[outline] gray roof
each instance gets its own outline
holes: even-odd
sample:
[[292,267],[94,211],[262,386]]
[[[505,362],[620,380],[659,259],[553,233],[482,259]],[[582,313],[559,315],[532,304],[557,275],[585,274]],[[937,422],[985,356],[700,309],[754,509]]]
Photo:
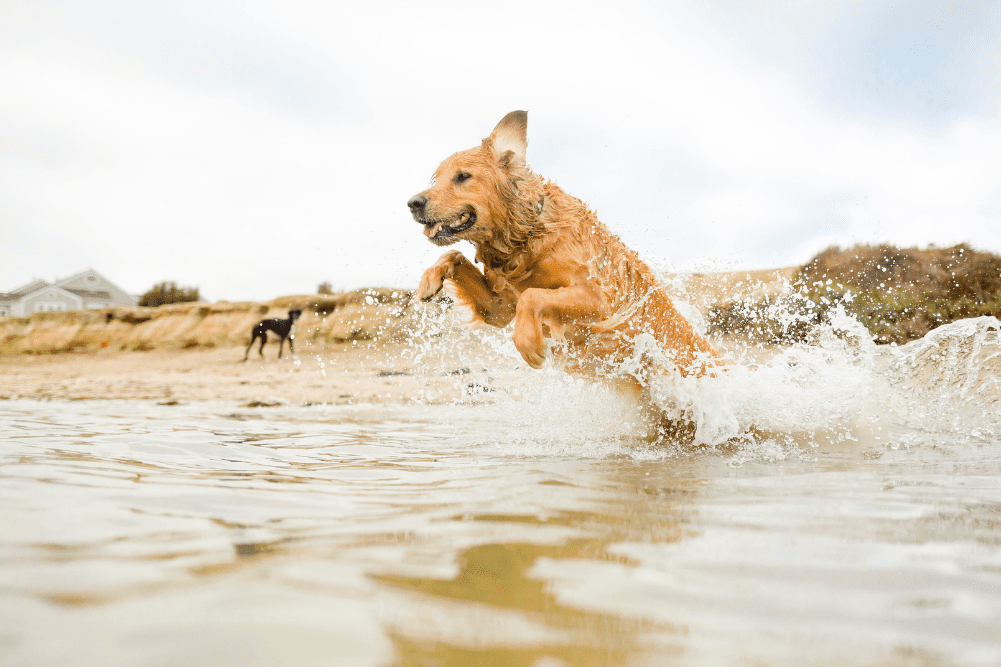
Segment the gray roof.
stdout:
[[60,288],[81,297],[90,298],[110,299],[111,297],[110,293],[106,291],[93,291],[80,289]]
[[51,285],[46,280],[37,279],[10,292],[4,295],[8,300],[16,300],[25,296],[42,288]]

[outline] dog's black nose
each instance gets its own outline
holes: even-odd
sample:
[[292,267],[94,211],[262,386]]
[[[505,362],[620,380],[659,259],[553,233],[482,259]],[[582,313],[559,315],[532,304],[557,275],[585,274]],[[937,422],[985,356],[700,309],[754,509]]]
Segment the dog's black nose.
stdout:
[[428,202],[427,197],[422,194],[416,194],[408,200],[408,205],[414,215],[422,213]]

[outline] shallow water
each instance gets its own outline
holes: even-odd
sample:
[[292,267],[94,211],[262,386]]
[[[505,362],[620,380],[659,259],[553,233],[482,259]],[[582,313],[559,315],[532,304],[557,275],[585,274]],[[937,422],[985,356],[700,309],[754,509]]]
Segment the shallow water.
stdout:
[[686,447],[651,438],[630,408],[605,389],[545,371],[529,385],[473,394],[451,405],[407,404],[247,408],[220,401],[170,405],[139,401],[0,401],[0,658],[11,665],[526,665],[1001,665],[1001,454],[996,327],[953,327],[915,347],[873,349],[842,337],[773,354],[767,361],[703,386],[673,386],[664,401],[701,422],[703,440]]

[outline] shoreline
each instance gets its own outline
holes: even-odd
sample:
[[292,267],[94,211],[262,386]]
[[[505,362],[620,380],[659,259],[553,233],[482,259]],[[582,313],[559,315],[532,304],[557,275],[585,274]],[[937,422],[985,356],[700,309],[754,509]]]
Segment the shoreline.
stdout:
[[446,403],[457,399],[476,386],[486,387],[512,372],[521,372],[518,361],[513,359],[509,369],[475,367],[468,359],[476,357],[469,348],[447,350],[428,367],[413,363],[412,348],[403,343],[369,342],[309,349],[291,358],[276,361],[277,344],[265,347],[266,358],[242,361],[244,347],[231,346],[208,349],[133,351],[109,351],[39,355],[0,355],[0,399],[14,398],[84,400],[121,399],[140,399],[164,402],[226,400],[248,407],[321,404],[340,405],[363,403],[407,403],[418,397],[428,403]]

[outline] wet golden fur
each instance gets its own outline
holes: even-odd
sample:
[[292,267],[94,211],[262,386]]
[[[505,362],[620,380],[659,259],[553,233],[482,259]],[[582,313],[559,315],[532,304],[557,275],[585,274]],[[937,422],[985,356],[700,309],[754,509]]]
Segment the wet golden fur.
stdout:
[[417,297],[426,301],[448,284],[449,294],[473,313],[472,319],[503,328],[514,320],[513,340],[520,354],[532,367],[541,368],[546,354],[545,337],[566,343],[554,347],[569,369],[606,374],[635,353],[635,336],[649,333],[682,375],[710,372],[720,359],[709,343],[679,314],[654,272],[580,201],[530,170],[524,161],[527,144],[527,113],[517,110],[507,115],[479,146],[451,155],[438,166],[432,186],[409,200],[412,213],[432,242],[445,246],[464,239],[475,245],[478,267],[456,250],[447,252],[422,275]]

